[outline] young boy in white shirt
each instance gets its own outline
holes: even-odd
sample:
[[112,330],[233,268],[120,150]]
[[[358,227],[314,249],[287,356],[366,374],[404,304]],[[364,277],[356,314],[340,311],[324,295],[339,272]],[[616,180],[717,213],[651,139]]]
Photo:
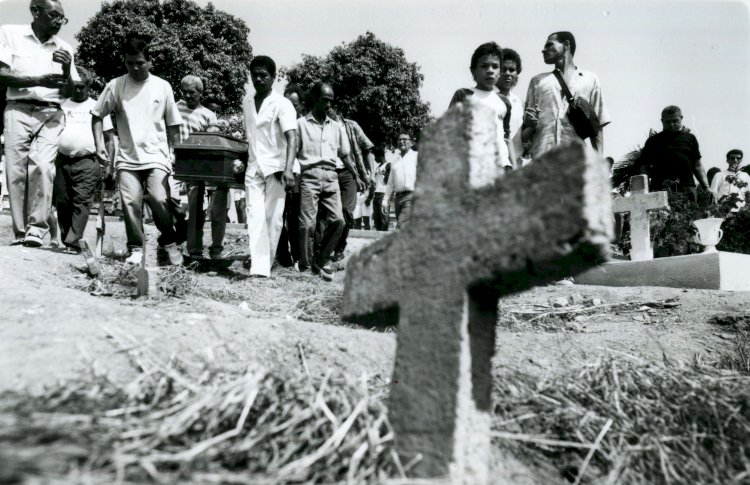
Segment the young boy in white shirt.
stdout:
[[107,157],[103,134],[103,117],[115,111],[120,144],[115,163],[130,254],[125,263],[131,265],[139,265],[143,257],[141,249],[144,239],[142,208],[145,194],[152,212],[154,221],[160,233],[159,243],[167,253],[170,263],[174,265],[182,264],[183,256],[176,244],[177,236],[174,227],[174,221],[168,205],[170,196],[168,177],[172,169],[172,159],[170,147],[179,141],[182,119],[174,99],[173,91],[168,82],[150,73],[151,63],[147,38],[132,34],[126,41],[124,52],[125,62],[128,73],[113,80],[108,83],[91,113],[94,117],[93,124],[97,155],[101,160]]

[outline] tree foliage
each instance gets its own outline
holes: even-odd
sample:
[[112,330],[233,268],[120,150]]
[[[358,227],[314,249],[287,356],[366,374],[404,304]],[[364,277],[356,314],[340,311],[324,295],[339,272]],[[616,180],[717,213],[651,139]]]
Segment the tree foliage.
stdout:
[[377,39],[373,33],[368,32],[350,43],[337,46],[325,57],[303,55],[302,62],[281,70],[283,76],[291,83],[298,84],[303,90],[308,89],[318,80],[328,82],[334,89],[336,110],[344,117],[357,121],[371,140],[377,145],[394,148],[399,133],[405,131],[416,137],[424,126],[431,120],[429,104],[421,100],[419,92],[423,79],[419,66],[406,60],[403,50]]
[[216,100],[224,109],[239,110],[247,82],[252,51],[247,39],[250,30],[242,20],[219,10],[209,3],[204,9],[191,0],[116,0],[110,3],[103,3],[101,8],[75,36],[79,43],[76,62],[93,70],[97,77],[94,88],[100,89],[111,79],[126,73],[121,47],[127,35],[132,32],[148,35],[152,38],[151,48],[152,72],[168,81],[176,90],[182,77],[191,74],[201,77],[205,86],[204,97]]

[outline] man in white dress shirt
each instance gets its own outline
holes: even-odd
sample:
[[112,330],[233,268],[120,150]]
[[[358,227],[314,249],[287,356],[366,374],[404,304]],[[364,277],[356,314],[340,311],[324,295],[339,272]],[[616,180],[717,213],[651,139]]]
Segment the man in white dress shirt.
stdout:
[[417,152],[411,150],[412,144],[412,140],[410,135],[406,133],[399,134],[398,142],[400,154],[400,158],[392,163],[385,194],[383,200],[381,207],[382,211],[387,212],[391,197],[395,195],[395,208],[397,220],[397,228],[401,228],[408,223],[411,212],[412,198],[416,180],[417,164]]
[[39,247],[49,228],[47,221],[51,208],[56,159],[60,135],[65,126],[65,118],[61,105],[72,91],[72,82],[78,78],[73,59],[73,48],[56,35],[67,22],[61,3],[57,0],[32,0],[30,6],[33,19],[30,25],[5,25],[0,27],[0,86],[7,87],[4,134],[5,140],[6,176],[14,235],[11,245],[22,244],[31,247]]
[[251,275],[269,277],[282,227],[286,190],[291,190],[294,186],[293,164],[297,150],[297,116],[293,105],[288,99],[271,89],[276,75],[276,67],[273,60],[266,56],[255,56],[250,66],[251,78],[256,91],[255,95],[246,99],[243,107],[250,146],[248,166],[246,172],[246,208],[251,260]]

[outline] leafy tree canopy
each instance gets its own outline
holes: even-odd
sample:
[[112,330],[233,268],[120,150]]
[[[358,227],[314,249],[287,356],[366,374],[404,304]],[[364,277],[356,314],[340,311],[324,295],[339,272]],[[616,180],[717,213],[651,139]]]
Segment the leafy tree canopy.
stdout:
[[344,117],[357,121],[371,140],[378,146],[393,148],[400,132],[408,132],[414,137],[418,137],[420,131],[431,119],[429,104],[421,100],[419,92],[423,79],[419,66],[406,60],[403,50],[377,39],[373,33],[368,32],[352,42],[335,47],[329,54],[323,57],[304,55],[301,63],[282,69],[282,75],[291,83],[297,84],[304,90],[308,90],[318,79],[327,82],[334,88],[336,110]]
[[183,76],[191,74],[201,77],[204,82],[204,97],[214,100],[230,111],[240,110],[253,53],[247,39],[250,30],[242,20],[219,10],[209,3],[204,9],[191,0],[116,0],[110,3],[103,3],[100,11],[95,14],[76,36],[78,42],[77,63],[94,71],[97,77],[94,87],[99,90],[110,80],[126,73],[122,52],[122,46],[128,34],[134,32],[152,37],[151,47],[152,73],[167,80],[176,91]]

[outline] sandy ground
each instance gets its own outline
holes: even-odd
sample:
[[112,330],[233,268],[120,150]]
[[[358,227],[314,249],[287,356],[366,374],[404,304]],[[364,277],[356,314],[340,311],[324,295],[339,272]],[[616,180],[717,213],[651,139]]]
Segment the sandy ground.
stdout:
[[[314,281],[300,283],[300,276],[291,270],[278,270],[268,279],[247,278],[247,271],[236,262],[230,273],[200,273],[195,276],[203,287],[241,285],[248,292],[245,300],[236,290],[224,302],[212,295],[192,294],[187,298],[134,299],[127,297],[96,296],[85,290],[91,279],[82,272],[83,257],[51,250],[10,247],[10,217],[0,214],[0,390],[25,389],[37,393],[45,385],[93,371],[107,374],[118,382],[129,382],[139,371],[125,349],[141,348],[162,358],[176,357],[189,361],[211,360],[220,365],[236,366],[238,362],[258,361],[278,370],[301,369],[303,356],[312,373],[321,375],[330,367],[354,376],[377,375],[388,381],[392,369],[397,330],[384,332],[356,328],[339,322],[320,322],[299,320],[299,303],[306,299],[335,301],[342,293],[344,270],[338,271],[330,284],[309,276]],[[570,285],[555,285],[537,288],[501,300],[494,367],[498,379],[511,372],[554,373],[608,354],[630,354],[653,360],[692,361],[696,356],[709,362],[730,346],[730,336],[708,321],[714,314],[749,313],[749,293],[645,287],[617,288]],[[532,309],[541,313],[564,310],[551,305],[561,298],[576,301],[597,299],[599,304],[669,302],[677,306],[648,309],[639,304],[615,312],[605,307],[597,313],[561,318],[540,316],[533,324],[512,313]],[[111,222],[104,252],[115,259],[109,264],[118,265],[125,247],[122,223]],[[534,474],[514,465],[506,467],[506,477],[517,483],[534,483]],[[351,240],[348,254],[371,242],[367,239]],[[93,242],[92,223],[86,236]],[[156,229],[148,227],[148,233],[153,236]]]

